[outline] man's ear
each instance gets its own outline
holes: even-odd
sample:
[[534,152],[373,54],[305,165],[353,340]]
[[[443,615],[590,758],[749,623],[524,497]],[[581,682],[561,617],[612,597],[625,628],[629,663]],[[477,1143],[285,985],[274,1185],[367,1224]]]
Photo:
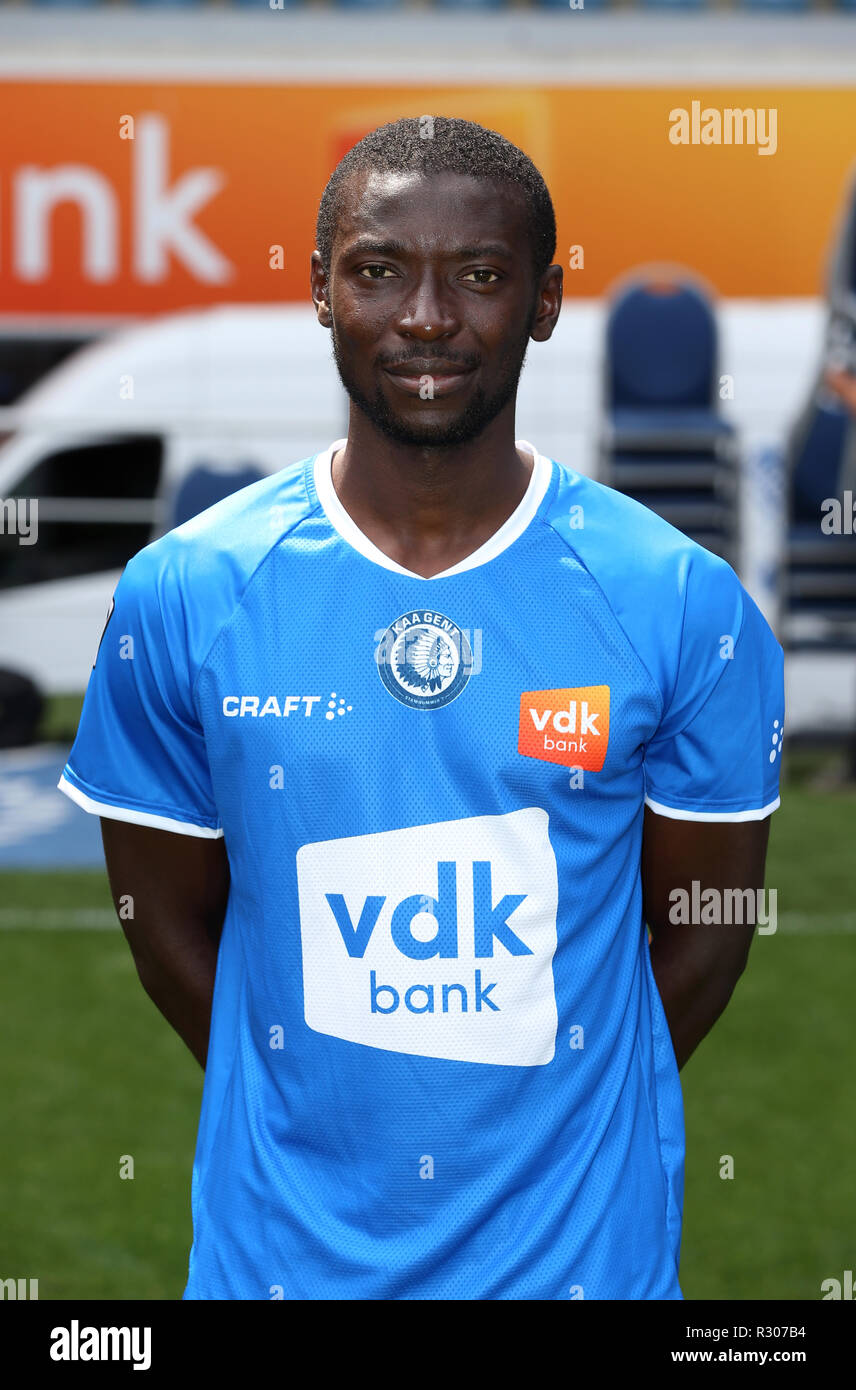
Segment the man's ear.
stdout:
[[310,261],[310,279],[311,295],[316,311],[318,322],[323,326],[329,329],[332,325],[332,315],[329,303],[329,291],[327,279],[319,251],[315,249],[312,253]]
[[552,335],[560,313],[563,294],[563,268],[557,264],[549,267],[542,276],[534,309],[530,335],[534,341],[548,341]]

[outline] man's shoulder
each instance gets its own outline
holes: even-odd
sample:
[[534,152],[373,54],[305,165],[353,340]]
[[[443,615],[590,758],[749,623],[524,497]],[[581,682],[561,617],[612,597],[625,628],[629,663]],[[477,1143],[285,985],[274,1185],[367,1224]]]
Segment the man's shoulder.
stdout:
[[313,454],[232,493],[145,546],[129,563],[125,571],[140,583],[160,585],[178,583],[181,588],[190,588],[196,597],[204,597],[205,588],[240,590],[279,542],[318,508],[306,488],[306,468]]
[[698,598],[733,600],[743,589],[734,570],[724,559],[697,543],[643,504],[554,460],[559,482],[542,517],[601,588],[613,608],[626,612],[658,605],[663,622],[683,611],[690,588]]

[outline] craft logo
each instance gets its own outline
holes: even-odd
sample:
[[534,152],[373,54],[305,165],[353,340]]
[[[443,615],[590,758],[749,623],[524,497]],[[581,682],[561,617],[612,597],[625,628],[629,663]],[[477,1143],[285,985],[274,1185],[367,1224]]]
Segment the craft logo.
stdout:
[[375,654],[381,680],[389,693],[400,702],[412,708],[435,709],[448,704],[460,695],[468,683],[473,667],[472,651],[466,634],[447,617],[432,610],[413,610],[397,618],[384,632]]
[[602,768],[607,751],[609,732],[610,689],[607,684],[588,687],[564,688],[521,693],[520,701],[518,752],[525,756],[587,770],[598,771]]
[[306,1025],[314,1031],[357,1044],[421,1056],[498,1065],[535,1066],[548,1064],[555,1055],[557,1012],[552,966],[557,942],[558,875],[545,809],[529,807],[502,815],[467,818],[302,845],[296,856]]

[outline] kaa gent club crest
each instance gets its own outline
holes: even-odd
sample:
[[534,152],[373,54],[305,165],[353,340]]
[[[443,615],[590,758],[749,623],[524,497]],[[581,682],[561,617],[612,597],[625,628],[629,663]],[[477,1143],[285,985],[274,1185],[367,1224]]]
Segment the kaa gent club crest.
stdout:
[[381,679],[388,692],[400,702],[413,708],[434,709],[450,703],[460,695],[468,683],[473,667],[472,651],[466,634],[448,618],[431,610],[418,609],[402,614],[386,629],[376,650],[376,658]]

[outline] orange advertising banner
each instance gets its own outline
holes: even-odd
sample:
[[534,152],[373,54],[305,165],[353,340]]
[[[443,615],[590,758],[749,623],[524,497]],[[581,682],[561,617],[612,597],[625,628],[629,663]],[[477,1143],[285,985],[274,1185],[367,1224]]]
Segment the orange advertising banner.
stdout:
[[395,87],[63,80],[38,82],[0,81],[0,315],[146,315],[214,302],[308,302],[308,268],[319,196],[339,157],[368,130],[402,116],[455,115],[495,128],[526,151],[542,171],[556,206],[559,236],[556,260],[566,268],[566,295],[597,296],[622,272],[647,261],[678,261],[702,275],[724,296],[811,296],[822,290],[825,255],[856,158],[856,88],[672,87],[401,86]]

